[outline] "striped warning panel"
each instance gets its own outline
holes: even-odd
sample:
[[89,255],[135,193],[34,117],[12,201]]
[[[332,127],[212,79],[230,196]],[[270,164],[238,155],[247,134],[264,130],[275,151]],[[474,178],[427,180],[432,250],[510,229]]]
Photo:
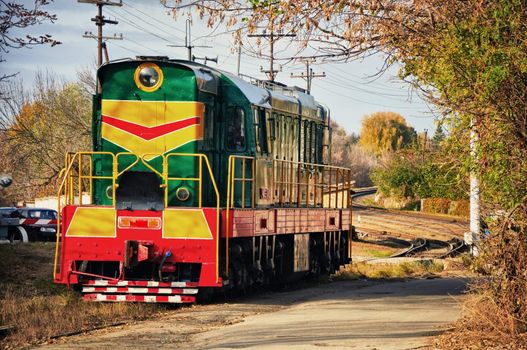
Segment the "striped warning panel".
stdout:
[[100,286],[83,286],[82,291],[84,293],[122,293],[131,294],[162,294],[166,295],[187,294],[198,294],[198,288],[160,288],[138,287],[122,287]]
[[93,293],[84,295],[84,300],[95,301],[122,302],[135,302],[158,303],[195,303],[195,296],[177,295],[136,295],[108,294],[110,295],[103,294]]
[[130,281],[126,280],[122,281],[108,280],[100,280],[90,280],[83,283],[84,285],[93,286],[110,286],[123,287],[128,286],[139,287],[162,288],[189,288],[198,287],[198,282],[169,282],[147,281]]

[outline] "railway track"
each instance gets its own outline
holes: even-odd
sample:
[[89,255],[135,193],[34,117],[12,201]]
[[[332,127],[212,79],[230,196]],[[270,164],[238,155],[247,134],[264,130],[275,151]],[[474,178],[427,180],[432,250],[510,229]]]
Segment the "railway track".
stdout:
[[[461,237],[461,231],[464,227],[460,220],[439,217],[428,214],[406,212],[376,208],[353,202],[353,208],[366,211],[370,214],[367,220],[363,220],[362,226],[360,220],[357,230],[362,242],[387,246],[395,242],[402,248],[388,257],[392,258],[413,256],[411,257],[442,259],[458,254],[466,248]],[[376,188],[367,188],[356,191],[352,196],[353,200],[376,192]],[[419,232],[427,235],[422,237]],[[364,239],[370,236],[374,239]]]
[[388,258],[409,257],[437,259],[442,259],[453,256],[462,252],[466,249],[464,242],[458,238],[452,238],[451,240],[445,241],[431,239],[421,238],[420,237],[409,240],[388,236],[386,236],[379,240],[371,240],[361,239],[357,241],[370,244],[374,244],[386,246],[392,246],[396,245],[402,247],[400,250],[390,255]]

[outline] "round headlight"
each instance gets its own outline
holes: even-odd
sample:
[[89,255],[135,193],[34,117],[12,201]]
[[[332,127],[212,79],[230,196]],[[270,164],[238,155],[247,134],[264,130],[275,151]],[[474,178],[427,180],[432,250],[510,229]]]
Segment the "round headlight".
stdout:
[[145,67],[140,70],[139,75],[139,79],[141,83],[142,84],[147,87],[151,87],[155,85],[156,85],[159,80],[159,75],[155,69],[151,67]]
[[134,79],[138,87],[143,91],[152,92],[156,90],[161,86],[163,79],[163,73],[159,66],[153,63],[143,63],[137,67],[134,75]]
[[190,192],[189,191],[186,187],[180,187],[176,192],[176,196],[179,201],[184,201],[188,200],[190,196]]
[[106,194],[109,199],[112,199],[113,197],[113,188],[111,185],[106,188]]

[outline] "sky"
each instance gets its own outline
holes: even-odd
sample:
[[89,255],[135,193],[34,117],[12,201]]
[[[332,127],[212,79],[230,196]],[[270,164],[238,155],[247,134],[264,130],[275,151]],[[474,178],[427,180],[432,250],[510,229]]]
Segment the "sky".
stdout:
[[[312,66],[315,73],[325,72],[326,77],[313,79],[312,95],[330,108],[332,117],[349,132],[359,133],[363,116],[380,111],[391,111],[400,113],[418,131],[428,130],[431,134],[435,129],[434,116],[429,106],[396,77],[397,70],[395,66],[379,77],[374,77],[384,60],[379,56],[371,56],[361,60],[342,63],[315,62]],[[69,0],[57,0],[46,8],[48,12],[56,14],[58,18],[54,24],[42,24],[29,29],[24,34],[48,33],[63,44],[54,47],[46,46],[36,46],[32,48],[13,49],[2,57],[7,61],[0,64],[0,73],[18,73],[29,88],[37,71],[51,71],[68,80],[76,80],[76,72],[86,67],[93,67],[96,60],[97,40],[82,38],[85,32],[96,33],[97,29],[91,18],[96,15],[96,6]],[[117,25],[104,25],[104,36],[123,35],[123,40],[108,40],[107,44],[110,60],[140,55],[149,56],[166,56],[183,59],[187,59],[187,49],[167,45],[183,45],[185,36],[185,17],[172,18],[158,0],[123,0],[123,6],[104,6],[103,13],[105,17],[119,21]],[[218,64],[208,63],[212,67],[236,73],[237,66],[237,54],[233,48],[233,37],[222,28],[215,31],[207,27],[206,22],[194,17],[192,25],[193,44],[197,46],[212,46],[212,48],[195,48],[193,52],[198,57],[218,57]],[[281,71],[275,79],[288,85],[305,86],[305,80],[289,78],[291,74],[299,74],[305,70],[305,63],[294,61],[281,67]],[[260,72],[260,67],[268,68],[268,61],[242,54],[240,73],[265,80],[265,74]],[[287,48],[286,44],[277,44],[278,56],[291,57],[297,51]],[[244,43],[244,46],[255,45],[255,41]],[[23,0],[29,7],[34,1]]]

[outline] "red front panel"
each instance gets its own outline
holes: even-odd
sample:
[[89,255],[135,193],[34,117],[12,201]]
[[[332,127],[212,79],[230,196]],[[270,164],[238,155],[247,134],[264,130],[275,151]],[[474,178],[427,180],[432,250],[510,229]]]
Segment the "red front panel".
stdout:
[[217,279],[217,251],[216,208],[171,208],[164,211],[124,210],[117,210],[107,207],[90,207],[67,206],[63,209],[62,218],[62,240],[60,248],[60,272],[56,279],[58,283],[77,283],[77,276],[74,272],[74,261],[116,261],[124,264],[126,252],[126,241],[136,241],[144,245],[146,251],[140,251],[138,257],[143,260],[160,261],[170,250],[170,256],[165,259],[167,264],[176,263],[198,263],[202,265],[199,286],[220,286],[222,281]]

